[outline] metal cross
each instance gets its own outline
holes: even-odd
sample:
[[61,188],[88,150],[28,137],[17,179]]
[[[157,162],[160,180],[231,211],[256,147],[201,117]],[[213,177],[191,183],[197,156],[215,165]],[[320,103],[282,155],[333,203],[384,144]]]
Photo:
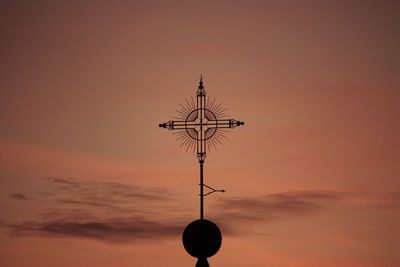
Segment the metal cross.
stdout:
[[[223,190],[216,190],[208,186],[203,183],[203,171],[204,161],[206,157],[207,140],[213,137],[218,129],[225,128],[234,128],[241,125],[245,125],[243,121],[237,121],[233,119],[218,119],[215,113],[211,110],[207,108],[206,99],[206,92],[203,85],[203,78],[201,75],[196,97],[196,108],[186,114],[186,120],[170,120],[165,123],[159,124],[159,127],[171,130],[185,130],[188,136],[196,141],[197,155],[200,165],[200,196],[201,200],[200,207],[200,218],[203,219],[203,197],[214,192],[226,192]],[[204,186],[212,190],[206,194],[203,193]]]

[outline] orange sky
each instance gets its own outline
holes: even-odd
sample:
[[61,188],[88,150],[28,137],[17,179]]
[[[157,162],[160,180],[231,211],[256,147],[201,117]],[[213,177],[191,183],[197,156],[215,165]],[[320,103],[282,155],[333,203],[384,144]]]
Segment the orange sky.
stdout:
[[205,216],[219,225],[223,235],[222,249],[209,260],[211,267],[260,266],[286,267],[333,266],[400,266],[398,247],[400,240],[400,167],[399,163],[400,67],[399,4],[394,1],[1,1],[0,13],[0,263],[6,267],[169,266],[195,266],[195,259],[186,253],[181,243],[181,233],[188,223],[198,218],[198,163],[194,155],[181,148],[171,132],[158,128],[158,124],[174,117],[179,104],[196,93],[199,73],[204,73],[206,94],[223,101],[231,117],[245,121],[245,126],[234,129],[219,148],[208,155],[205,165],[205,183],[217,188],[224,188],[227,193],[209,195],[205,200]]

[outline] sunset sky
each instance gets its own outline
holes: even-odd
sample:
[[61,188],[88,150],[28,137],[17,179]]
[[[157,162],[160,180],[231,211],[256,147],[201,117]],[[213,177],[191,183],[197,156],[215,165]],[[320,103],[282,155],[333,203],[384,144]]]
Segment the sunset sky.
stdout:
[[226,194],[215,193],[205,198],[205,217],[219,225],[224,239],[220,251],[209,260],[211,267],[365,267],[400,266],[400,52],[400,3],[396,1],[115,1],[53,1],[3,0],[0,4],[0,265],[6,267],[151,267],[155,266],[194,267],[196,260],[184,251],[181,239],[183,229],[188,223],[199,218],[199,171],[196,156],[179,145],[175,134],[157,125],[176,116],[176,109],[196,92],[201,72],[207,94],[223,102],[231,118],[245,121],[245,125],[231,130],[216,151],[209,152],[205,164],[205,183],[216,188],[225,188]]

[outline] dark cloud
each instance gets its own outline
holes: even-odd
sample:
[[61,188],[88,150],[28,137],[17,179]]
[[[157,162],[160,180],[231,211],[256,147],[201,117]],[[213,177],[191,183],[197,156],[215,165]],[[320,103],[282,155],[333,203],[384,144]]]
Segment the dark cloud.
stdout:
[[7,225],[7,227],[12,229],[12,234],[16,236],[34,235],[60,237],[75,237],[96,239],[108,242],[133,242],[141,240],[153,240],[180,236],[185,225],[183,225],[171,222],[169,223],[164,223],[144,220],[142,219],[110,219],[102,221],[96,221],[78,222],[59,219],[59,220],[40,223],[36,222],[27,222],[17,225]]
[[[188,211],[193,212],[182,203],[177,208],[177,201],[171,198],[172,193],[162,188],[140,186],[109,182],[99,182],[68,178],[49,177],[44,179],[54,188],[41,196],[41,201],[45,201],[50,208],[34,220],[17,224],[2,223],[14,236],[29,235],[64,237],[88,238],[112,242],[131,242],[167,238],[176,238],[181,235],[186,223],[188,223],[194,214],[186,216]],[[215,221],[221,228],[225,235],[235,235],[243,225],[250,225],[261,222],[265,223],[274,220],[285,220],[303,216],[308,216],[326,209],[328,204],[341,199],[344,195],[340,192],[326,191],[297,191],[259,196],[227,199],[217,202],[213,202],[214,206],[209,206],[207,210],[207,217]],[[22,199],[20,195],[15,193],[13,198]],[[172,217],[170,210],[174,210]]]
[[127,200],[137,199],[144,200],[165,200],[171,198],[166,189],[155,187],[143,187],[132,185],[110,182],[105,182],[87,181],[70,178],[47,177],[45,179],[55,186],[60,191],[71,194],[78,194],[89,199],[96,199],[100,201],[105,200],[109,201],[117,199],[120,200],[124,199]]
[[27,198],[24,194],[20,193],[13,193],[9,195],[10,198],[18,200],[28,200],[28,196]]
[[341,199],[345,196],[341,192],[327,191],[299,191],[295,192],[287,192],[283,193],[266,195],[257,197],[247,197],[223,200],[218,204],[213,207],[210,215],[227,228],[230,233],[235,234],[234,226],[238,224],[266,222],[274,220],[281,220],[292,219],[296,217],[303,217],[312,215],[327,209],[330,203]]
[[[192,208],[186,207],[184,202],[177,205],[177,201],[171,198],[174,194],[163,188],[147,187],[108,182],[99,182],[68,178],[49,177],[45,179],[53,188],[40,195],[40,201],[45,201],[49,208],[32,221],[12,224],[4,221],[0,221],[0,226],[15,236],[35,235],[61,237],[88,238],[111,242],[131,242],[169,238],[179,238],[185,226],[195,214]],[[225,198],[217,202],[210,202],[206,211],[207,217],[217,223],[225,235],[236,235],[243,232],[243,228],[250,229],[253,224],[310,217],[328,211],[330,207],[338,207],[343,200],[367,199],[371,205],[378,205],[379,209],[386,208],[395,209],[399,208],[400,192],[367,194],[363,193],[316,190],[312,191],[301,191],[287,192],[258,196],[234,198]],[[12,199],[35,201],[33,197],[29,199],[23,194],[15,193],[10,195]]]
[[[65,178],[49,177],[44,180],[51,185],[52,190],[36,194],[37,199],[30,200],[45,202],[49,210],[37,216],[35,220],[19,223],[11,223],[1,222],[0,225],[15,236],[36,235],[45,236],[87,238],[102,240],[108,242],[134,242],[138,240],[147,240],[167,238],[180,235],[185,226],[178,222],[187,220],[172,220],[168,213],[168,209],[173,207],[170,202],[170,192],[166,189],[154,187],[144,187],[119,183],[90,181],[72,178]],[[24,195],[15,193],[9,196],[16,199],[27,199]]]
[[100,212],[114,212],[118,217],[120,212],[131,212],[137,210],[137,208],[143,208],[153,205],[159,205],[172,199],[172,195],[167,189],[156,187],[144,187],[133,185],[109,182],[101,182],[84,180],[69,178],[48,177],[44,179],[52,185],[56,194],[52,195],[46,194],[41,195],[47,199],[53,198],[52,202],[62,204],[64,209],[67,208],[75,209],[79,207],[84,208],[94,208]]

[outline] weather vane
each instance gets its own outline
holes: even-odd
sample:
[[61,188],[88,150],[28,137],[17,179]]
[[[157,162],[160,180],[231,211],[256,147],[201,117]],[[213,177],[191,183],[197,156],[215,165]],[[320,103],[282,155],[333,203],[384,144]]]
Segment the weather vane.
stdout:
[[[159,124],[159,127],[176,131],[182,146],[187,146],[187,150],[195,150],[200,166],[200,220],[193,221],[185,229],[182,238],[184,247],[189,254],[198,259],[196,267],[205,267],[209,266],[207,259],[217,253],[221,245],[222,239],[221,233],[217,225],[210,221],[204,219],[204,208],[203,201],[204,197],[215,192],[226,192],[223,190],[217,190],[203,183],[203,169],[206,156],[206,151],[216,147],[224,136],[226,129],[232,129],[245,123],[227,117],[221,103],[206,97],[206,92],[203,85],[203,76],[200,74],[200,80],[196,96],[196,103],[193,98],[186,100],[186,104],[181,106],[178,112],[177,120],[169,120],[168,122]],[[210,190],[204,195],[204,187]]]

